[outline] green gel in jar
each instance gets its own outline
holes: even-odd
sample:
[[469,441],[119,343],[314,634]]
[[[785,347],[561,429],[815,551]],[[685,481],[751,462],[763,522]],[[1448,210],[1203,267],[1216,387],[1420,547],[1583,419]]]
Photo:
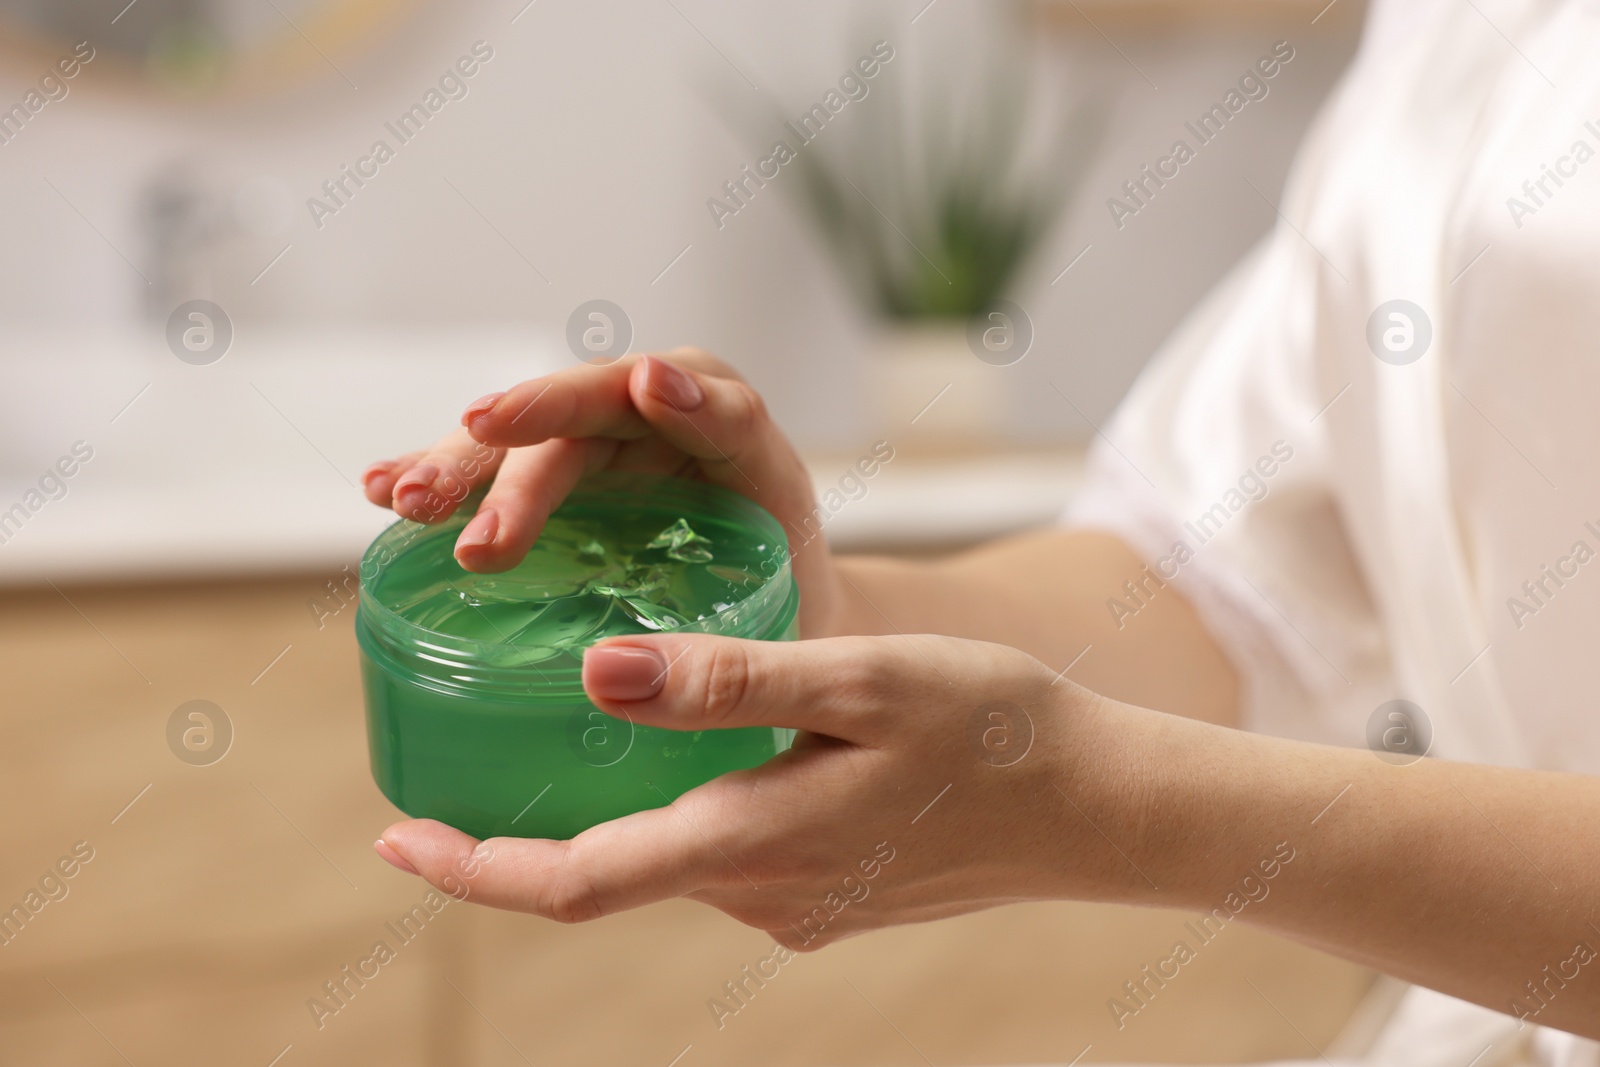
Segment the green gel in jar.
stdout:
[[688,790],[728,771],[756,766],[790,746],[794,731],[759,727],[680,732],[635,724],[603,714],[585,697],[580,675],[583,649],[604,637],[675,630],[768,640],[794,640],[798,602],[784,532],[775,519],[747,498],[704,483],[658,476],[612,473],[586,478],[554,513],[528,556],[511,571],[487,575],[465,571],[453,558],[454,542],[474,510],[470,504],[442,524],[396,523],[375,540],[363,558],[357,624],[373,777],[385,795],[409,816],[437,819],[474,836],[569,838],[600,822],[666,804]]

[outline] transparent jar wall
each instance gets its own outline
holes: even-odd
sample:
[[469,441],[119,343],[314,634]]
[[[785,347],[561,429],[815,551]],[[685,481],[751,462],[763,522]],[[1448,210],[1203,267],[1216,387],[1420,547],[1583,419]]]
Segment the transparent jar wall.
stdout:
[[[494,700],[438,692],[381,665],[363,648],[361,659],[373,775],[381,791],[408,816],[440,820],[478,838],[505,836],[565,839],[603,821],[662,806],[700,784],[729,771],[756,766],[789,747],[794,731],[761,727],[687,732],[640,726],[607,716],[581,697],[564,706]],[[777,639],[794,640],[797,628],[793,621]]]

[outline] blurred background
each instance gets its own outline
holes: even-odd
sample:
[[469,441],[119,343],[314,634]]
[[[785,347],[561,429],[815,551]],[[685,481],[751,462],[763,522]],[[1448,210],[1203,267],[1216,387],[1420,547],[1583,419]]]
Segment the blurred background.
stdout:
[[[1369,980],[1362,971],[1240,929],[1123,1030],[1105,1004],[1176,939],[1183,916],[1067,906],[1015,908],[854,941],[798,962],[720,1029],[705,1004],[770,946],[705,908],[677,903],[571,930],[453,905],[320,1030],[305,1005],[421,897],[368,847],[394,813],[368,778],[345,569],[388,520],[354,488],[368,462],[429,443],[478,395],[572,363],[589,326],[633,351],[697,344],[730,360],[763,391],[825,488],[882,439],[896,459],[828,522],[838,548],[936,552],[1051,519],[1070,498],[1087,442],[1185,311],[1268,229],[1298,141],[1356,47],[1362,12],[1358,0],[962,0],[744,5],[714,0],[457,0],[0,0],[0,629],[2,633],[0,906],[10,907],[81,840],[95,856],[0,952],[0,1064],[1017,1063],[1154,1059],[1211,1062],[1326,1052]],[[1199,154],[1141,204],[1124,191],[1280,41],[1294,56]],[[201,766],[175,760],[164,731],[174,708],[200,698],[226,714],[226,758]]]

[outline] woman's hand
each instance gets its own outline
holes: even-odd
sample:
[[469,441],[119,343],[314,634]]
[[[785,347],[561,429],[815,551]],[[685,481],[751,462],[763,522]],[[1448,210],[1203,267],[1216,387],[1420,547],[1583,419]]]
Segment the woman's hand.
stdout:
[[706,902],[798,951],[881,926],[934,919],[1014,901],[1065,897],[1130,899],[1152,889],[1115,840],[1133,831],[1121,811],[1137,810],[1109,770],[1103,702],[1021,652],[1001,646],[939,637],[851,637],[789,643],[750,642],[710,636],[666,634],[612,639],[588,650],[584,686],[597,707],[640,724],[684,730],[741,726],[802,727],[794,748],[758,768],[724,775],[662,807],[599,825],[568,841],[497,838],[483,844],[436,821],[404,821],[385,831],[378,851],[457,897],[568,922],[583,921],[679,895]]
[[[1110,701],[1055,677],[1037,660],[1004,646],[936,637],[851,637],[780,644],[666,634],[614,639],[588,650],[585,687],[601,709],[647,724],[680,729],[791,725],[805,729],[793,749],[754,769],[722,776],[660,808],[602,824],[568,841],[472,838],[434,821],[403,821],[386,831],[376,850],[455,897],[574,923],[679,895],[702,901],[800,951],[877,927],[935,919],[1012,901],[1054,899],[1118,901],[1202,912],[1213,929],[1238,920],[1517,1017],[1600,1039],[1600,914],[1599,779],[1425,759],[1398,766],[1371,753],[1258,736]],[[1197,936],[1157,966],[1182,967],[1210,938]]]
[[606,366],[582,364],[481,398],[464,411],[462,427],[427,450],[374,464],[362,475],[367,498],[405,517],[427,522],[443,521],[476,486],[491,484],[475,516],[458,537],[455,554],[462,567],[477,572],[500,572],[516,565],[533,545],[547,518],[583,474],[603,470],[640,471],[696,478],[744,494],[770,511],[790,534],[793,570],[801,591],[801,635],[822,634],[837,605],[836,578],[825,540],[818,533],[818,514],[809,475],[796,452],[768,415],[761,397],[727,365],[700,350],[680,349],[663,356],[630,357]]

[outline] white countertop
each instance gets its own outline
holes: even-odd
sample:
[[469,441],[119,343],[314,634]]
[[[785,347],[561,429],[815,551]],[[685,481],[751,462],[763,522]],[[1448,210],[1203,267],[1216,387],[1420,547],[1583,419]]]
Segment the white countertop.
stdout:
[[[157,342],[141,351],[112,336],[63,343],[49,335],[0,339],[0,516],[17,504],[44,502],[0,546],[0,585],[162,579],[227,574],[330,570],[353,561],[393,516],[365,502],[356,487],[359,473],[374,458],[416,448],[415,425],[453,426],[463,405],[480,394],[567,364],[543,337],[505,330],[441,335],[319,332],[242,340],[218,363],[201,368],[179,362]],[[1080,477],[1081,460],[1065,454],[932,461],[899,453],[827,519],[828,538],[839,549],[957,544],[1052,520]],[[94,450],[55,499],[26,495],[78,441]],[[810,464],[819,492],[838,483],[851,461],[843,457]]]
[[[964,458],[935,458],[898,455],[867,483],[867,491],[856,500],[848,500],[828,520],[825,527],[831,546],[847,552],[885,547],[941,547],[971,543],[1055,521],[1082,479],[1083,455],[1079,450],[1053,453],[981,455]],[[850,461],[817,460],[807,463],[819,495],[838,484]]]

